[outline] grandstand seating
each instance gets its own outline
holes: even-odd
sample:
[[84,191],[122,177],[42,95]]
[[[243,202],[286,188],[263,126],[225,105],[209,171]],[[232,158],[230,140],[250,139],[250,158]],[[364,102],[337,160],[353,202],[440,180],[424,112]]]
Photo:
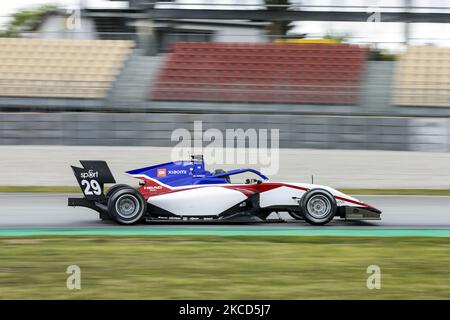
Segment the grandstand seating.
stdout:
[[367,57],[367,50],[357,46],[338,44],[290,44],[278,43],[254,44],[182,42],[174,45],[170,54],[153,85],[149,98],[155,100],[190,101],[249,102],[316,104],[357,104],[362,75]]
[[96,40],[49,40],[18,38],[0,38],[0,96],[21,97],[77,98],[90,99],[103,98],[111,86],[127,55],[134,45],[132,41]]
[[397,62],[394,77],[393,104],[399,106],[438,107],[450,107],[450,48],[440,48],[429,46],[421,46],[419,47],[411,47],[405,54],[401,55]]

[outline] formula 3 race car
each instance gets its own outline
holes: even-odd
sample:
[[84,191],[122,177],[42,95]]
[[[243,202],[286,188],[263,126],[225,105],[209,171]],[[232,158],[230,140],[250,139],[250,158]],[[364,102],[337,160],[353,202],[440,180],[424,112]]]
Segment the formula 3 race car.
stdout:
[[[304,220],[313,225],[324,225],[336,217],[348,220],[379,220],[381,211],[354,198],[329,187],[314,184],[269,182],[266,176],[254,169],[242,169],[226,171],[218,169],[213,172],[207,171],[202,156],[192,156],[190,160],[165,163],[128,171],[126,173],[140,180],[138,189],[122,184],[114,184],[104,194],[104,183],[117,183],[105,161],[80,161],[82,168],[71,166],[84,195],[84,198],[68,198],[68,205],[86,207],[97,211],[103,220],[113,220],[121,224],[129,225],[145,221],[161,220],[218,221],[264,221],[271,213],[286,212],[295,219]],[[233,183],[231,179],[244,174],[252,174],[257,177],[238,183]]]

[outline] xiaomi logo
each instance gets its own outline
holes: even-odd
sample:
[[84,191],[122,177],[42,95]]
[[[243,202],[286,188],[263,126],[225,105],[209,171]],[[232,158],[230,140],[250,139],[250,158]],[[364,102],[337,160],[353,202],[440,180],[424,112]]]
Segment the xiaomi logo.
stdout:
[[167,169],[165,168],[158,168],[157,171],[157,177],[166,177],[167,175]]

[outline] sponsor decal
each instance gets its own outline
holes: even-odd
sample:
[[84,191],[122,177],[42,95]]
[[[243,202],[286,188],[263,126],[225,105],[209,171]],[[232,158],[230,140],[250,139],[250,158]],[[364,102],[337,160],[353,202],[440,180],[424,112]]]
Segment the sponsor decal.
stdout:
[[162,189],[162,186],[145,186],[144,189],[145,190],[151,191],[152,192]]
[[169,169],[168,174],[173,175],[183,174],[187,174],[187,170],[182,170],[182,169],[180,170],[170,170]]
[[98,178],[98,171],[88,170],[90,171],[85,172],[81,172],[80,176],[81,176],[82,179],[89,179]]
[[167,169],[165,168],[158,168],[157,171],[157,177],[166,177],[167,175]]

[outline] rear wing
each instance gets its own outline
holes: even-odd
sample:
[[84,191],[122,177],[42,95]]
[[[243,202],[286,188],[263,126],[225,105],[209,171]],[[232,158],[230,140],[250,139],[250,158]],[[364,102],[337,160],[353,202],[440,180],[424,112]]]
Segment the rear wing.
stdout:
[[72,166],[71,167],[81,189],[84,195],[87,200],[105,200],[104,189],[104,183],[114,183],[116,182],[106,162],[107,161],[89,160],[79,160],[83,168]]

